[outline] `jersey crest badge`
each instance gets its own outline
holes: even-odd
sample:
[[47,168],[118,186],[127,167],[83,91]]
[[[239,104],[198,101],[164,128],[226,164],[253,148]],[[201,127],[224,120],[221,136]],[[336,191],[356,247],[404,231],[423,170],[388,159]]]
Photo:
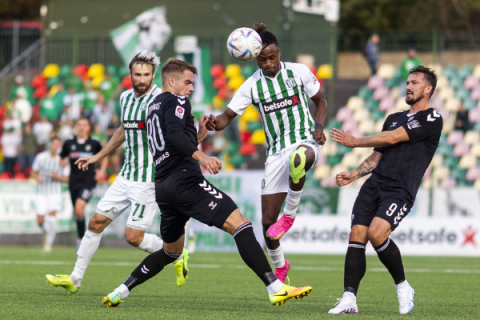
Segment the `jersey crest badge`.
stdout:
[[85,147],[85,149],[86,151],[90,151],[91,149],[91,145],[87,144]]
[[296,85],[296,84],[293,78],[287,78],[285,81],[286,86],[291,89],[292,87],[293,89]]
[[183,119],[185,110],[183,107],[179,106],[177,106],[175,112],[175,114],[178,118]]
[[140,110],[143,111],[147,108],[147,104],[148,103],[144,102],[140,105]]

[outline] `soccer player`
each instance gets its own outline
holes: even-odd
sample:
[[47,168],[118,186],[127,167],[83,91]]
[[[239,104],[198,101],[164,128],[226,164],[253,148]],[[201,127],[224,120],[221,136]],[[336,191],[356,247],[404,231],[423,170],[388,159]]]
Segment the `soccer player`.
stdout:
[[[145,233],[146,229],[153,223],[156,212],[158,208],[155,202],[154,176],[155,168],[152,161],[152,157],[147,148],[147,135],[145,122],[146,118],[147,106],[162,91],[152,81],[156,69],[161,62],[154,52],[142,51],[133,55],[129,65],[133,88],[122,93],[120,97],[121,109],[121,124],[106,146],[94,155],[78,159],[75,164],[86,172],[91,172],[91,168],[96,163],[101,161],[124,142],[126,142],[126,158],[123,166],[118,176],[97,205],[96,211],[89,221],[88,229],[77,252],[78,256],[74,269],[70,276],[66,275],[47,275],[48,281],[55,286],[62,286],[70,293],[77,292],[89,263],[100,243],[103,230],[115,219],[130,208],[125,233],[126,241],[132,245],[150,253],[155,252],[162,248],[162,241],[157,235]],[[175,268],[177,276],[177,285],[182,287],[187,277],[187,266],[188,252],[185,250],[185,258],[182,254],[175,260]]]
[[35,158],[32,167],[31,176],[38,182],[36,200],[37,222],[44,232],[45,237],[44,248],[44,252],[51,252],[56,235],[56,212],[61,209],[62,201],[62,182],[68,182],[69,178],[69,166],[61,167],[60,160],[58,153],[62,145],[59,137],[53,137],[49,143],[50,150],[39,153]]
[[90,136],[91,126],[87,118],[80,117],[74,126],[78,134],[65,142],[59,156],[63,159],[69,159],[71,173],[69,181],[69,188],[73,207],[77,225],[77,247],[84,236],[86,227],[84,213],[86,205],[91,198],[98,179],[99,180],[105,176],[105,172],[108,162],[107,158],[102,162],[101,168],[96,172],[94,163],[89,167],[90,171],[84,172],[74,164],[80,158],[90,156],[100,151],[102,147],[100,141],[95,137]]
[[102,300],[103,306],[111,307],[118,306],[129,294],[131,290],[157,274],[168,264],[176,260],[184,248],[185,224],[192,217],[205,224],[219,228],[233,235],[242,259],[266,285],[272,304],[279,306],[291,297],[303,297],[312,291],[311,287],[294,288],[283,284],[274,275],[263,252],[254,235],[251,222],[242,215],[230,197],[209,183],[201,173],[199,163],[212,174],[217,174],[223,165],[218,158],[206,155],[196,147],[205,138],[207,131],[205,127],[208,117],[202,116],[198,136],[188,98],[194,90],[193,85],[197,71],[195,67],[183,61],[171,57],[162,68],[163,93],[155,98],[149,106],[147,120],[148,145],[156,166],[155,185],[155,196],[161,212],[161,224],[160,229],[164,243],[164,247],[148,256],[132,273],[127,280]]
[[332,314],[347,313],[358,313],[356,296],[360,282],[366,272],[365,246],[369,240],[382,262],[393,277],[399,303],[399,312],[403,314],[410,313],[413,309],[415,292],[406,279],[399,249],[389,236],[410,211],[412,207],[423,176],[431,161],[438,146],[443,124],[442,116],[427,104],[435,89],[437,78],[433,70],[423,66],[419,66],[411,69],[407,82],[406,95],[406,103],[410,106],[410,110],[393,114],[387,117],[381,133],[362,138],[356,138],[345,132],[335,129],[330,132],[333,140],[347,147],[374,147],[373,152],[358,168],[350,172],[339,173],[336,177],[337,185],[342,187],[367,174],[372,173],[371,177],[364,183],[355,201],[352,213],[352,226],[345,260],[344,281],[344,293],[337,306],[328,312]]
[[[281,52],[278,42],[274,34],[266,30],[268,26],[255,24],[254,28],[262,39],[263,49],[256,59],[260,69],[244,82],[232,99],[225,111],[216,118],[211,114],[207,129],[221,131],[238,115],[242,115],[246,108],[252,104],[257,107],[262,117],[267,141],[267,158],[261,192],[262,208],[262,221],[268,253],[276,269],[274,274],[284,283],[291,264],[285,259],[279,240],[290,228],[293,224],[305,181],[306,172],[314,166],[320,155],[320,145],[325,144],[326,138],[323,132],[326,116],[327,103],[316,78],[304,64],[284,62],[280,60]],[[308,108],[308,98],[313,100],[316,106],[315,125]],[[284,215],[277,221],[282,205],[285,200]]]

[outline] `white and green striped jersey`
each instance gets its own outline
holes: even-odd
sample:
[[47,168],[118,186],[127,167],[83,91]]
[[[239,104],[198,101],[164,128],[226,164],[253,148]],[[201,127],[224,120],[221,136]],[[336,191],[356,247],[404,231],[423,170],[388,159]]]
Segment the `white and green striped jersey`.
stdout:
[[60,161],[60,156],[56,155],[52,157],[50,151],[45,151],[40,153],[36,156],[32,166],[32,169],[37,172],[43,181],[40,183],[38,183],[37,189],[37,193],[42,194],[61,194],[62,189],[61,182],[52,178],[53,173],[55,173],[59,176],[69,176],[70,172],[70,168],[68,164],[65,168],[61,168]]
[[243,83],[227,106],[239,115],[243,114],[246,108],[252,104],[257,107],[262,117],[267,143],[267,156],[272,155],[296,143],[306,140],[314,140],[313,129],[314,122],[308,108],[308,99],[318,93],[320,85],[317,79],[305,65],[297,63],[281,62],[281,69],[275,78],[265,77],[260,69]]
[[158,95],[163,91],[154,84],[150,91],[141,97],[136,98],[133,89],[128,90],[122,93],[120,97],[121,111],[121,120],[123,124],[125,132],[125,161],[119,175],[131,181],[144,182],[154,182],[155,169],[152,156],[148,149],[147,131],[145,123],[148,104]]

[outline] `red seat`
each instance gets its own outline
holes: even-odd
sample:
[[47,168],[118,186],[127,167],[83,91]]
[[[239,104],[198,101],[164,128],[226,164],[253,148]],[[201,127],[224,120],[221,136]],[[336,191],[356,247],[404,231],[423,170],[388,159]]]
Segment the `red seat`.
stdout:
[[251,155],[255,153],[256,151],[256,146],[253,144],[247,142],[247,143],[242,144],[241,149],[240,147],[239,153],[243,155]]
[[0,174],[0,180],[10,180],[12,177],[10,173],[8,172],[4,172]]
[[15,180],[20,181],[24,181],[28,179],[27,175],[25,173],[19,172],[15,174],[14,179]]

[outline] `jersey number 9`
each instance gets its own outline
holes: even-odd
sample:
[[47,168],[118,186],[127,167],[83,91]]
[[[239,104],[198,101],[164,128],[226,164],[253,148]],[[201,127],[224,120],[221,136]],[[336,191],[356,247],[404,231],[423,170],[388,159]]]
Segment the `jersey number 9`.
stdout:
[[153,156],[157,151],[163,151],[165,147],[165,143],[164,139],[160,125],[159,119],[157,114],[154,114],[153,117],[147,120],[147,136],[149,149]]

